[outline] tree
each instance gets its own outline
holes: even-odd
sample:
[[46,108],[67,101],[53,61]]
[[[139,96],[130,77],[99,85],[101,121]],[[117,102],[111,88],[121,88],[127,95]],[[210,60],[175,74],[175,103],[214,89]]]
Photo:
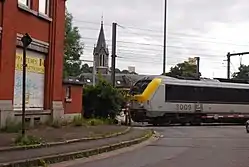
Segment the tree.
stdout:
[[[193,64],[188,61],[184,61],[183,63],[178,63],[176,66],[172,67],[171,66],[170,72],[169,72],[165,74],[162,75],[164,75],[174,77],[180,76],[183,77],[197,77],[196,75],[196,71],[197,65]],[[201,73],[199,73],[199,76],[201,76]]]
[[97,86],[85,86],[83,92],[83,99],[84,117],[87,118],[95,117],[102,118],[107,118],[109,117],[113,119],[117,116],[116,115],[120,113],[122,105],[124,104],[125,100],[125,99],[121,92],[106,81],[102,78],[100,76],[99,81],[96,85]]
[[80,57],[83,53],[84,44],[80,41],[82,39],[81,38],[78,27],[73,26],[72,21],[73,21],[73,17],[66,9],[65,26],[65,36],[64,55],[64,65],[63,76],[65,77],[69,76],[73,76],[75,77],[81,74],[81,64]]
[[249,79],[249,65],[243,65],[243,64],[238,68],[239,70],[239,72],[236,72],[232,74],[232,78],[235,79]]
[[[127,70],[121,70],[117,68],[115,70],[116,75],[117,74],[132,74],[137,75],[137,73],[135,72],[130,72]],[[110,70],[111,72],[111,67]]]
[[81,70],[82,73],[92,73],[92,67],[91,67],[86,63],[87,64],[83,64]]

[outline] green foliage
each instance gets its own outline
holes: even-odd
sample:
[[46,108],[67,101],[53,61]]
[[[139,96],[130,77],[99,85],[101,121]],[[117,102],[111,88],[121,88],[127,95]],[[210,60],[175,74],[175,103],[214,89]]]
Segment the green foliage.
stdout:
[[114,124],[114,120],[112,119],[108,119],[98,118],[100,119],[96,118],[89,118],[91,119],[86,119],[85,121],[86,125],[91,126],[106,125],[110,125]]
[[73,126],[92,126],[103,125],[107,125],[114,124],[114,121],[111,119],[95,118],[85,119],[81,116],[75,116],[72,121],[73,122],[71,122]]
[[72,22],[73,20],[73,16],[67,11],[66,10],[65,25],[65,30],[64,57],[64,68],[63,73],[64,77],[73,76],[79,76],[77,75],[81,74],[81,64],[80,57],[83,53],[84,44],[81,42],[81,38],[78,27],[73,26]]
[[22,136],[20,133],[15,140],[15,144],[18,146],[23,146],[32,145],[41,144],[43,142],[41,138],[38,138],[34,136],[28,135]]
[[108,118],[108,117],[112,119],[116,117],[116,116],[120,111],[121,107],[124,103],[125,99],[121,93],[117,89],[112,87],[112,85],[107,82],[100,77],[99,82],[95,85],[97,86],[88,86],[84,87],[83,94],[83,99],[84,117],[89,118]]
[[240,65],[239,69],[238,67],[239,72],[237,72],[233,73],[232,78],[237,79],[249,79],[249,65],[242,65],[244,64]]
[[82,117],[83,116],[76,116],[74,117],[72,122],[73,126],[82,126],[84,121]]
[[40,159],[39,162],[39,166],[46,167],[48,167],[48,164],[46,163],[47,162],[42,159]]
[[[188,61],[184,61],[183,63],[178,63],[176,66],[172,67],[171,66],[170,72],[169,72],[165,74],[162,75],[165,75],[173,77],[181,76],[182,77],[197,77],[196,72],[196,68],[198,67],[194,64],[192,64]],[[201,73],[198,74],[201,76]]]
[[94,126],[101,125],[105,124],[103,120],[99,119],[93,119],[95,118],[91,119],[88,119],[87,121],[87,125]]

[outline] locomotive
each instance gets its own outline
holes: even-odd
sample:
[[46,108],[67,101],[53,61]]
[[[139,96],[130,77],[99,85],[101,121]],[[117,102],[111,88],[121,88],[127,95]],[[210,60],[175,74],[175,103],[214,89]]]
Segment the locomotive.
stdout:
[[157,125],[177,123],[184,125],[188,123],[195,125],[208,122],[235,122],[245,123],[249,118],[249,86],[246,82],[242,83],[237,82],[235,83],[225,80],[219,79],[186,79],[170,77],[168,76],[159,75],[157,76],[146,76],[138,80],[131,89],[129,93],[133,97],[130,106],[131,118],[136,122],[147,122],[150,124]]

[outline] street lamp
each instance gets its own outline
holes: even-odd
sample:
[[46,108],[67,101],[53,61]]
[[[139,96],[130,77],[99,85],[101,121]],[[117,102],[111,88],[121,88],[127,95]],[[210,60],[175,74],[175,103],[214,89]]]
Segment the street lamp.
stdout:
[[32,40],[33,39],[29,36],[30,35],[26,33],[21,39],[23,46],[23,82],[22,86],[23,84],[22,100],[22,134],[24,137],[25,133],[25,111],[26,105],[25,107],[26,102],[25,104],[26,90],[26,66],[27,68],[26,59],[26,53],[27,47],[31,44]]

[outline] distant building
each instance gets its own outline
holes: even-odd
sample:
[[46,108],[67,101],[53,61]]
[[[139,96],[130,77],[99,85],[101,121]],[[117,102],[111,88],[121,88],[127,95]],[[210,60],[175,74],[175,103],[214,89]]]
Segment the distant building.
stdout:
[[128,71],[131,73],[135,73],[135,66],[128,66]]
[[101,26],[98,39],[97,41],[97,45],[94,48],[93,53],[96,69],[98,74],[99,73],[104,74],[108,74],[109,70],[109,52],[108,47],[106,43],[104,32],[103,23],[103,19],[101,22]]
[[[129,88],[137,81],[142,78],[146,76],[146,75],[127,74],[116,74],[115,77],[115,83],[117,88]],[[82,73],[80,77],[80,81],[84,83],[84,85],[92,85],[93,83],[93,77],[92,73]],[[111,75],[109,74],[102,74],[102,76],[107,82],[111,83]],[[95,76],[96,80],[96,83],[98,83],[98,75]]]

